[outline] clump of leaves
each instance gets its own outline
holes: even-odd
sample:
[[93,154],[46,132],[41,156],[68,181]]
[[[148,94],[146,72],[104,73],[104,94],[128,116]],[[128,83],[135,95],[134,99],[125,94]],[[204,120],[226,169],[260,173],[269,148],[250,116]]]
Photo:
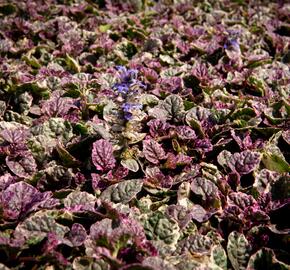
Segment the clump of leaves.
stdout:
[[289,5],[280,1],[260,1],[259,5],[247,4],[243,1],[164,1],[116,0],[80,1],[11,1],[0,4],[0,246],[1,269],[100,269],[113,270],[256,269],[289,269],[289,221],[287,217],[289,206],[289,113]]

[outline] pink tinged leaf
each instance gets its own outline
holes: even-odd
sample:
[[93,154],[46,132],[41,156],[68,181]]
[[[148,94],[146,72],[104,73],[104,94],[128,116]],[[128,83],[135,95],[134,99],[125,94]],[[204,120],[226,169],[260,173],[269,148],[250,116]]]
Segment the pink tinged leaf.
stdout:
[[113,148],[112,144],[108,141],[103,139],[100,139],[93,144],[92,157],[93,164],[94,164],[97,170],[104,171],[111,169],[113,169],[115,166],[116,161],[113,155]]
[[11,171],[16,175],[20,177],[28,178],[29,177],[34,173],[36,172],[37,168],[37,166],[35,160],[31,154],[32,153],[27,152],[11,156],[7,156],[6,159],[6,164]]
[[0,177],[0,191],[4,190],[5,189],[15,182],[17,177],[12,176],[10,173],[7,173],[1,176]]
[[166,155],[167,156],[164,150],[160,144],[153,140],[149,139],[144,141],[143,142],[143,152],[145,156],[146,159],[150,162],[154,164],[159,164],[159,160],[166,159]]
[[24,182],[17,182],[19,183],[12,184],[6,189],[2,192],[1,200],[2,202],[3,211],[3,215],[5,219],[13,220],[18,219],[18,218],[22,212],[26,209],[28,205],[32,206],[33,202],[37,196],[41,194],[39,192],[37,189],[30,185]]
[[70,211],[71,212],[82,212],[89,211],[93,212],[95,209],[95,207],[96,197],[93,195],[84,191],[73,191],[65,198],[63,202],[66,209]]
[[177,161],[177,165],[187,165],[191,163],[192,159],[190,156],[185,155],[181,153],[176,156]]
[[201,223],[206,221],[210,218],[212,214],[204,209],[203,207],[197,204],[193,206],[191,210],[191,215],[192,219],[193,219]]
[[259,165],[260,161],[260,157],[261,157],[259,153],[247,150],[240,153],[234,153],[231,157],[229,161],[228,165],[232,171],[236,171],[241,175],[250,173],[251,172]]
[[168,175],[164,175],[160,170],[158,166],[151,168],[146,168],[146,173],[145,184],[156,187],[169,188],[171,187],[173,183],[173,179],[172,177]]
[[246,209],[248,207],[257,205],[257,203],[255,199],[250,195],[240,192],[233,192],[228,195],[227,202],[229,206],[233,206],[234,205],[239,207],[242,211]]
[[205,152],[209,152],[213,150],[213,147],[210,140],[208,139],[197,139],[195,142],[195,148],[199,149]]
[[166,168],[170,169],[174,169],[178,166],[185,165],[187,165],[191,163],[192,158],[183,154],[182,153],[175,156],[173,153],[168,153],[167,157],[166,164],[165,163]]
[[74,246],[81,246],[85,241],[87,237],[87,234],[85,229],[82,225],[78,223],[74,223],[72,226],[69,236],[70,241],[71,241]]
[[241,138],[237,135],[236,135],[234,130],[232,130],[231,133],[231,135],[236,142],[239,146],[241,150],[245,150],[253,148],[252,147],[253,143],[249,134],[250,133],[245,134],[243,138]]
[[107,179],[111,181],[116,180],[121,180],[127,176],[129,172],[129,170],[128,169],[123,167],[124,166],[120,166],[118,167],[114,170],[109,171],[107,175]]
[[24,143],[24,142],[27,137],[29,133],[30,132],[26,129],[22,128],[18,128],[14,129],[6,129],[1,132],[0,136],[6,141],[12,144],[17,144]]
[[54,233],[53,232],[49,232],[47,236],[47,240],[43,247],[42,251],[45,253],[50,252],[52,252],[60,243],[59,237]]
[[152,137],[163,136],[167,135],[170,127],[170,124],[166,123],[167,122],[159,119],[154,119],[152,120],[151,120],[146,124],[150,127],[149,132]]
[[80,185],[84,184],[86,182],[86,178],[85,177],[82,173],[78,172],[75,174],[74,181],[75,179],[75,184],[79,186]]
[[205,64],[201,63],[197,62],[199,63],[196,63],[193,70],[192,71],[192,75],[193,75],[201,81],[203,81],[207,80],[209,76],[207,66]]
[[189,43],[182,41],[184,40],[178,40],[176,45],[179,50],[183,53],[185,54],[189,53],[190,49],[191,49],[190,44],[187,44]]
[[142,70],[142,72],[144,76],[148,81],[152,83],[156,83],[156,82],[158,79],[158,75],[156,71],[152,69],[143,67]]
[[168,153],[167,159],[165,165],[166,168],[169,169],[175,169],[177,165],[177,160],[176,156],[172,153]]
[[71,108],[75,108],[77,107],[73,105],[73,99],[66,97],[61,97],[61,93],[59,91],[55,91],[57,92],[54,92],[49,100],[45,101],[42,105],[42,112],[46,115],[51,117],[52,116],[62,116],[62,117],[68,114],[68,113]]
[[55,207],[60,205],[60,203],[58,199],[54,198],[52,198],[53,194],[51,191],[47,191],[47,192],[40,193],[36,193],[34,198],[31,204],[29,204],[22,210],[24,210],[28,213],[35,211],[39,209],[50,209],[55,208]]
[[98,188],[99,183],[101,180],[101,178],[99,174],[93,173],[91,174],[92,180],[92,186],[94,190],[97,190]]
[[196,139],[197,136],[196,135],[194,130],[188,126],[178,126],[176,129],[177,134],[178,138],[182,139],[183,140],[192,140]]

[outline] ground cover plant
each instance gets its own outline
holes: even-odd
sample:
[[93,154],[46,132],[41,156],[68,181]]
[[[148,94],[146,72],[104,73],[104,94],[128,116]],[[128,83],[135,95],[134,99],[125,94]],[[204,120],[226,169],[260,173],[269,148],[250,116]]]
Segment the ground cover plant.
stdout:
[[158,1],[126,0],[46,0],[14,1],[1,1],[0,10],[0,269],[66,270],[163,270],[289,269],[289,213],[290,73],[289,69],[290,5],[280,1],[213,0],[201,1],[166,0]]

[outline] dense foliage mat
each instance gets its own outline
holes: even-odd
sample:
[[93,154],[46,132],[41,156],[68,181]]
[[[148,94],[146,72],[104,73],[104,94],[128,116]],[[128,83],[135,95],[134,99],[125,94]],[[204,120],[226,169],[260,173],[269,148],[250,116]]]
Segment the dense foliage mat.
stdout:
[[290,106],[289,102],[290,76],[289,68],[290,20],[290,6],[282,1],[210,0],[206,1],[76,0],[37,0],[23,1],[13,0],[0,3],[0,257],[0,269],[151,270],[224,269],[289,269],[289,180]]

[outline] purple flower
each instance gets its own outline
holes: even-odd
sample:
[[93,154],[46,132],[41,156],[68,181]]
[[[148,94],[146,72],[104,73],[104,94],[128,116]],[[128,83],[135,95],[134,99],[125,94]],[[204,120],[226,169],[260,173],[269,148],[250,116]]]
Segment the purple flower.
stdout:
[[224,48],[227,49],[239,50],[240,49],[239,44],[237,40],[238,39],[228,39],[224,45]]
[[125,102],[122,106],[122,107],[124,113],[124,117],[126,120],[130,120],[132,117],[133,116],[132,111],[135,110],[142,109],[142,104],[126,103]]
[[116,68],[119,72],[119,76],[120,80],[124,83],[130,83],[135,80],[137,79],[138,71],[135,69],[127,69],[126,67],[122,66],[117,66]]
[[131,112],[124,112],[124,118],[127,120],[131,120],[133,115]]
[[141,109],[142,109],[142,104],[126,103],[125,102],[122,106],[122,109],[127,112],[132,110]]
[[126,67],[122,66],[117,66],[116,69],[118,70],[119,74],[119,82],[113,85],[113,89],[124,96],[132,96],[138,94],[139,90],[139,88],[144,88],[146,87],[143,83],[138,80],[137,79],[138,71],[135,69],[127,69]]
[[119,93],[125,95],[129,92],[129,86],[127,84],[123,83],[117,83],[112,87]]
[[238,30],[234,30],[236,29],[232,30],[228,30],[228,36],[226,41],[224,45],[225,50],[226,49],[230,49],[235,51],[239,51],[240,50],[240,46],[238,40],[238,39],[241,34],[242,33]]

